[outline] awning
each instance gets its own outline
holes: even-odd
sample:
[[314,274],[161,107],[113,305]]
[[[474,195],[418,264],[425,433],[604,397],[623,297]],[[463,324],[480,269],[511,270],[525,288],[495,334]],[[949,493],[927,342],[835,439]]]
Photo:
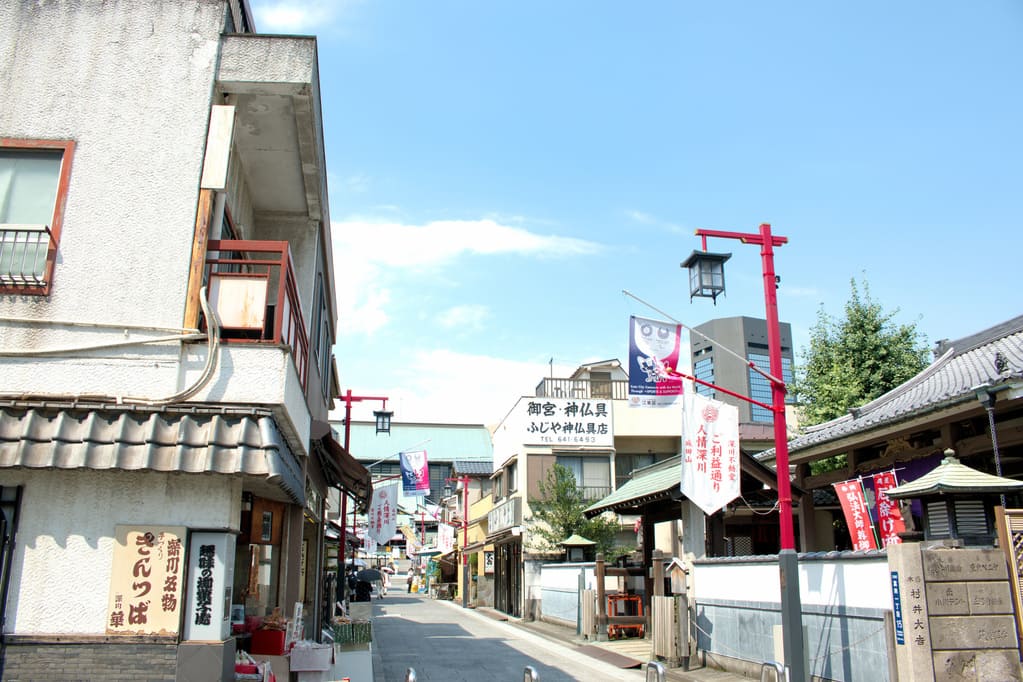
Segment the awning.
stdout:
[[324,436],[314,441],[317,446],[313,448],[317,453],[321,466],[327,477],[328,485],[341,488],[357,499],[361,506],[366,506],[372,494],[372,483],[370,471],[360,463],[336,440],[328,427]]
[[251,409],[244,414],[224,414],[222,410],[203,410],[202,406],[178,409],[138,407],[90,409],[71,406],[6,406],[0,407],[0,467],[40,469],[44,468],[173,472],[200,474],[240,475],[281,491],[296,504],[305,504],[305,490],[302,466],[287,444],[272,416]]
[[[591,518],[606,511],[614,511],[618,513],[639,513],[642,507],[653,502],[667,500],[675,494],[680,494],[681,478],[681,456],[675,456],[639,471],[633,478],[604,498],[594,503],[584,510],[584,514]],[[775,472],[749,455],[740,453],[740,465],[743,472],[752,476],[775,490],[777,486]],[[794,499],[801,499],[805,491],[793,485],[791,491]]]

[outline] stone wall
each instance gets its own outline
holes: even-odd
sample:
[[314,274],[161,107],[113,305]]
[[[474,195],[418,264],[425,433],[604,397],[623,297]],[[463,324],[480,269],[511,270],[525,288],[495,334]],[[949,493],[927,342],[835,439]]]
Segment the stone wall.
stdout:
[[996,680],[1021,680],[1018,644],[1006,559],[1000,549],[934,548],[922,549],[920,543],[908,543],[888,548],[895,605],[895,645],[900,677],[907,679],[933,679],[939,682]]
[[3,682],[24,682],[30,680],[44,680],[56,682],[90,680],[108,682],[135,682],[140,679],[155,682],[175,682],[177,674],[177,646],[173,644],[113,644],[101,642],[87,643],[8,643],[4,652]]

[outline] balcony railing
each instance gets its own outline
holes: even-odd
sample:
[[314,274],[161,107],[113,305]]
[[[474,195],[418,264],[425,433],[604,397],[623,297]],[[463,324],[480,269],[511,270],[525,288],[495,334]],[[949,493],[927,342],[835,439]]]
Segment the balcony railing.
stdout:
[[48,225],[2,224],[0,228],[0,285],[13,286],[41,286],[46,284],[47,255],[51,246],[52,238]]
[[221,339],[228,343],[267,343],[288,345],[303,389],[307,386],[308,336],[302,317],[302,309],[293,268],[289,243],[285,241],[209,240],[204,278],[209,294],[209,302],[221,323]]
[[595,502],[601,500],[609,495],[612,491],[611,486],[578,486],[577,489],[584,502]]
[[628,382],[624,380],[553,379],[545,378],[536,386],[535,397],[600,399],[623,400],[628,400]]

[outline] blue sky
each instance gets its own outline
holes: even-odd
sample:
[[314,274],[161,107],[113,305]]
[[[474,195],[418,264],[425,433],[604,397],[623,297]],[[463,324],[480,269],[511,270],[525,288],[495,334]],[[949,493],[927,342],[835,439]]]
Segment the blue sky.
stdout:
[[[734,253],[726,268],[728,291],[718,302],[688,298],[687,277],[678,264],[700,245],[695,228],[755,232],[762,221],[791,241],[776,251],[780,318],[792,324],[798,359],[820,310],[840,316],[854,278],[901,323],[915,323],[928,342],[965,336],[1023,313],[1020,266],[1023,249],[1023,7],[1018,0],[799,2],[500,0],[250,0],[259,32],[317,35],[340,315],[337,355],[342,387],[360,395],[389,396],[396,420],[495,424],[551,370],[562,377],[581,363],[627,356],[629,315],[662,317],[622,293],[623,288],[692,327],[714,317],[765,315],[759,249],[733,241],[711,240],[708,249]],[[355,418],[367,417],[374,404],[356,405]]]

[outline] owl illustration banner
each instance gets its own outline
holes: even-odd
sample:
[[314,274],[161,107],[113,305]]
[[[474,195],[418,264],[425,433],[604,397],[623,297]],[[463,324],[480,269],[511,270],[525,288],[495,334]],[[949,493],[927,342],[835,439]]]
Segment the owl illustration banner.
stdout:
[[681,342],[682,325],[633,316],[630,320],[629,378],[629,405],[633,407],[665,407],[677,404],[683,393],[683,380],[677,374]]
[[402,480],[402,493],[407,496],[426,496],[430,494],[430,484],[426,450],[405,452],[400,453],[400,465]]
[[738,408],[706,397],[691,391],[685,398],[683,408],[683,448],[681,482],[681,492],[710,516],[740,495],[740,457],[738,423]]

